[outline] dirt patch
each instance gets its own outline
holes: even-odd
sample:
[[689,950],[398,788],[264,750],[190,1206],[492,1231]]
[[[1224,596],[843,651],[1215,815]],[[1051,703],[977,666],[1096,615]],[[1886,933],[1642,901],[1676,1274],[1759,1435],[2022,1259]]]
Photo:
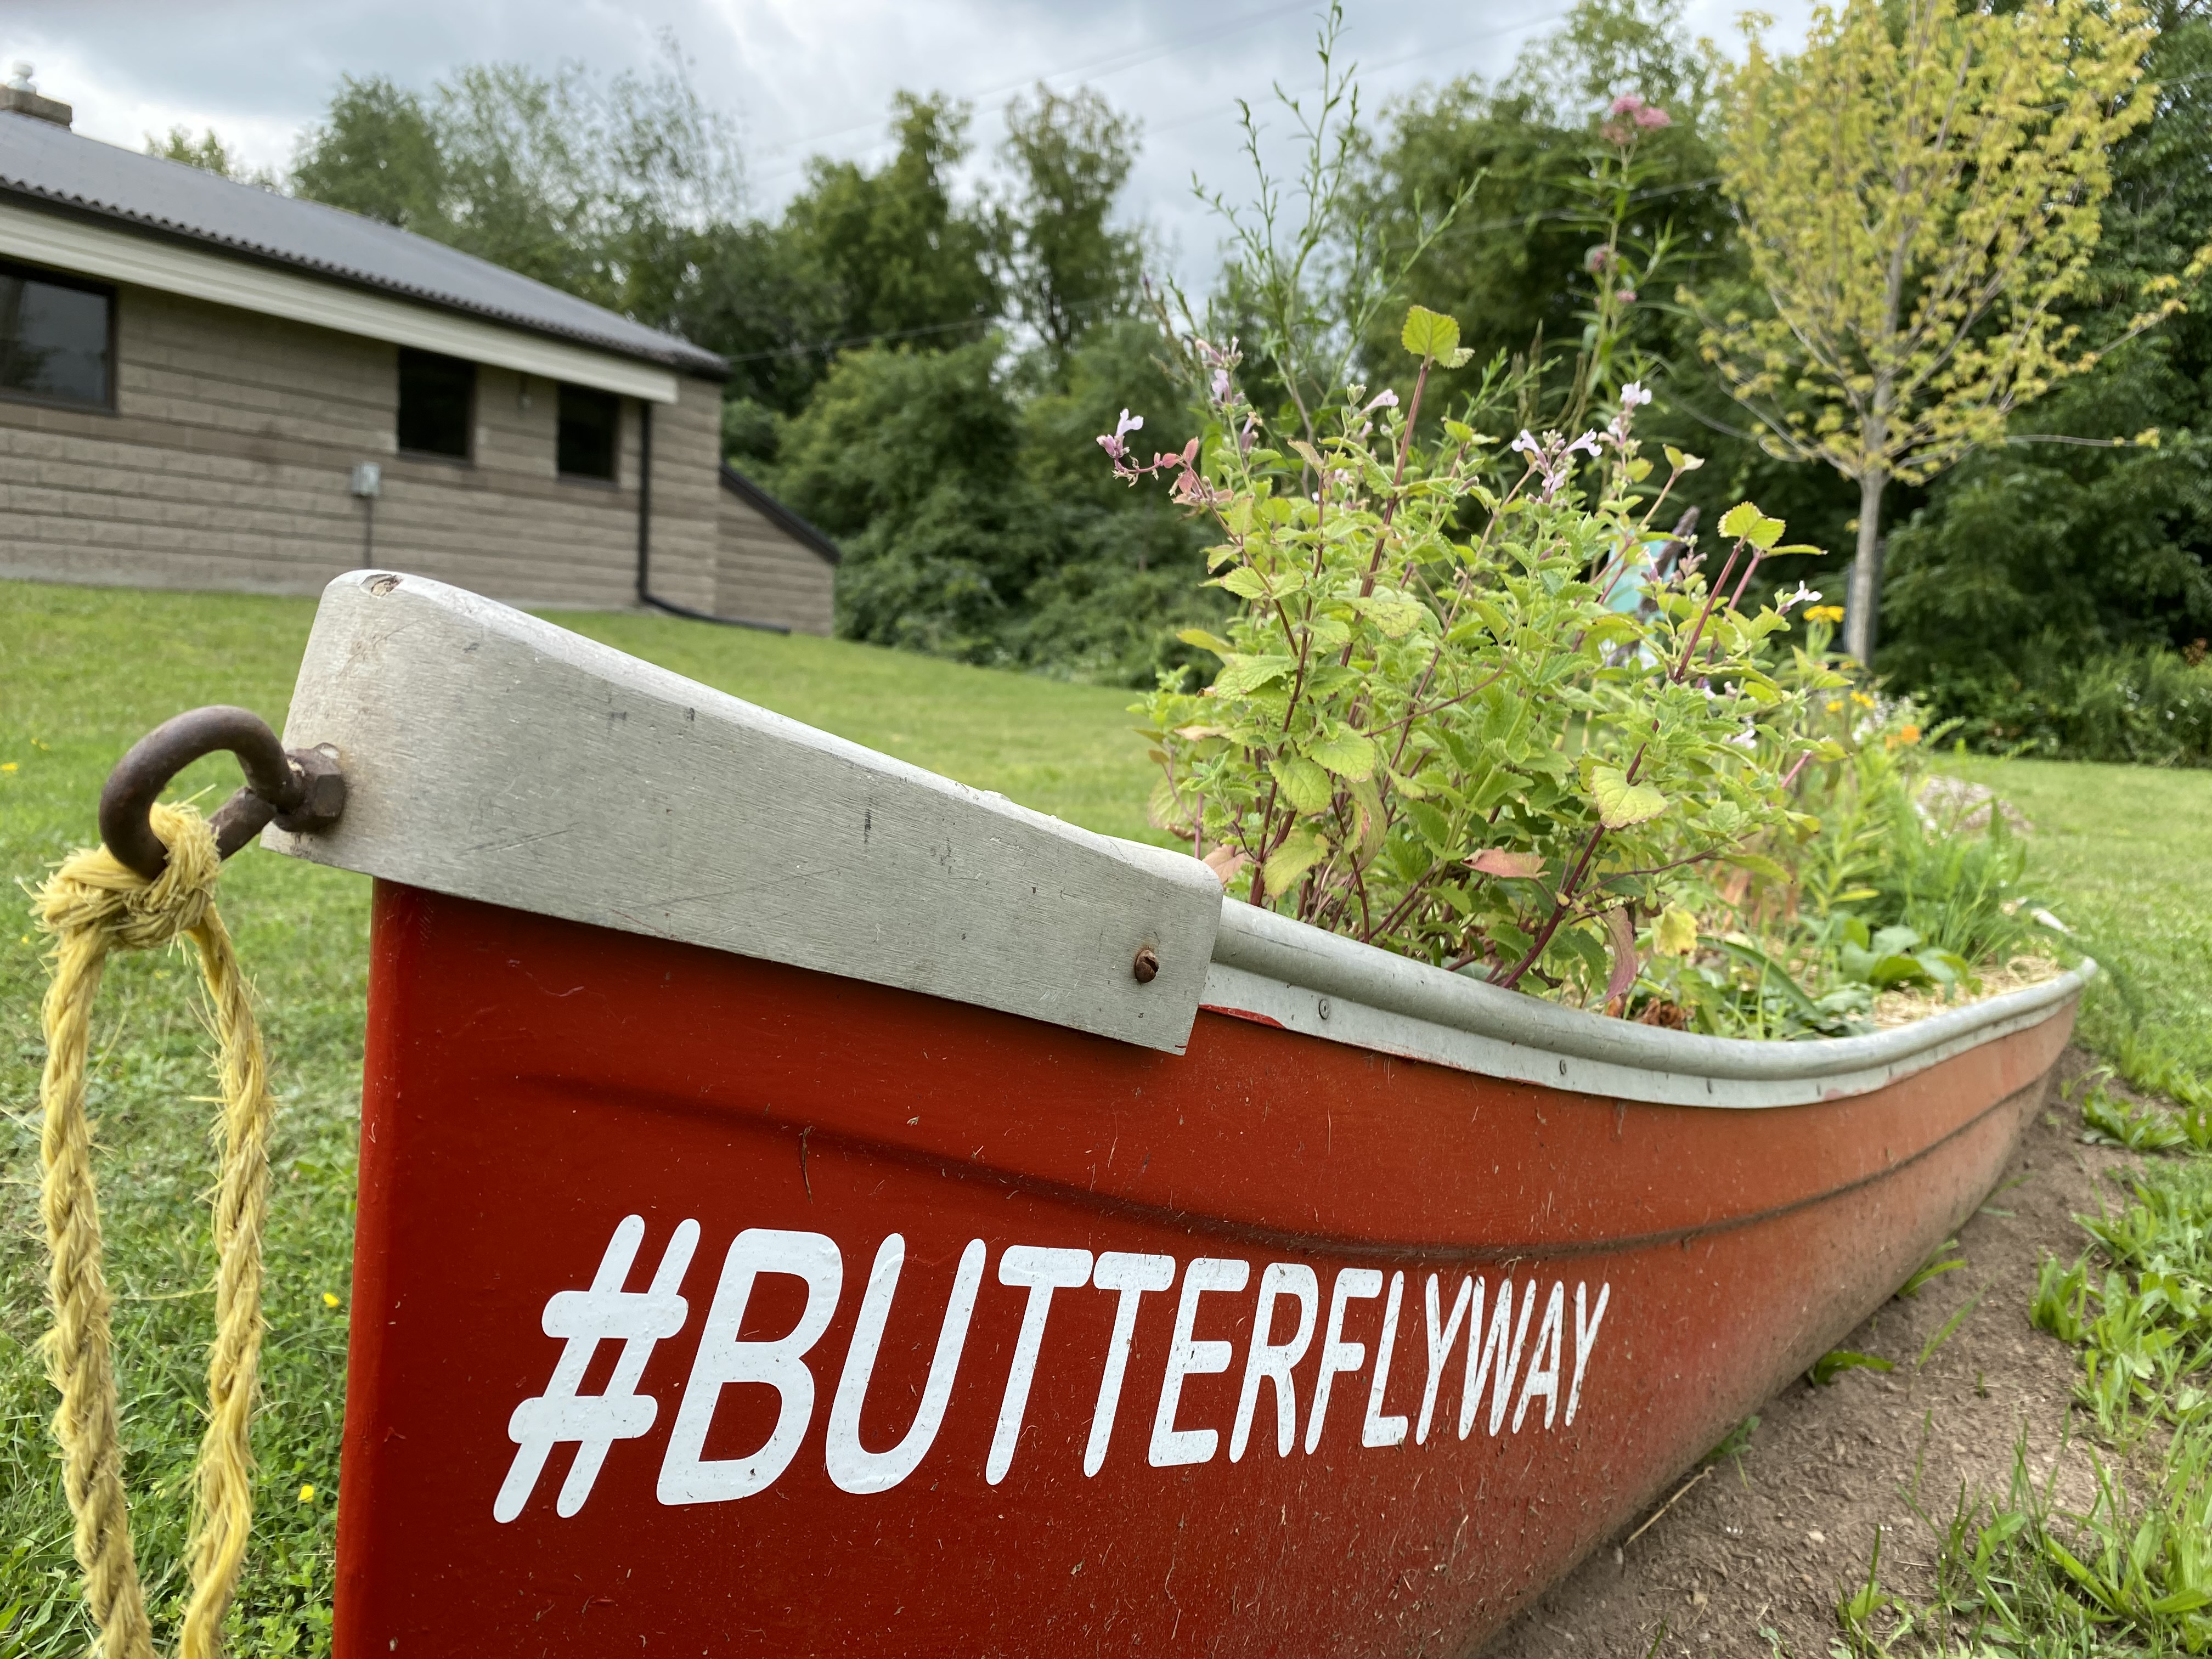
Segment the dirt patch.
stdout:
[[[2071,1217],[2125,1201],[2107,1172],[2136,1165],[2136,1155],[2081,1143],[2078,1111],[2059,1101],[2056,1088],[2032,1122],[2000,1185],[1958,1234],[1966,1267],[1935,1278],[1911,1299],[1893,1298],[1838,1346],[1893,1360],[1893,1374],[1856,1369],[1818,1389],[1800,1379],[1767,1404],[1740,1456],[1724,1457],[1669,1493],[1673,1506],[1629,1541],[1667,1502],[1637,1517],[1483,1649],[1486,1659],[1638,1659],[1645,1654],[1825,1659],[1838,1631],[1835,1604],[1863,1581],[1877,1526],[1882,1527],[1884,1585],[1917,1596],[1930,1588],[1934,1540],[1913,1504],[1940,1522],[1951,1515],[1961,1492],[2004,1492],[2022,1430],[2039,1477],[2057,1467],[2060,1507],[2085,1508],[2094,1488],[2081,1425],[2069,1420],[2075,1352],[2028,1322],[2039,1260],[2050,1253],[2070,1261],[2087,1243]],[[2078,1048],[2067,1051],[2057,1075],[2069,1080],[2095,1063]],[[1931,1340],[1971,1301],[1972,1308],[1923,1364],[1915,1362]]]

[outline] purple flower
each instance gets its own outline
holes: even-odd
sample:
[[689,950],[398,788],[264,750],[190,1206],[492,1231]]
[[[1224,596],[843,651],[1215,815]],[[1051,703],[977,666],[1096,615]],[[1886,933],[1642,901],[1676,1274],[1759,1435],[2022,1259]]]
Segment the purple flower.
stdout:
[[1809,590],[1801,580],[1795,592],[1785,596],[1780,596],[1778,600],[1778,613],[1785,615],[1795,606],[1802,603],[1818,604],[1823,597],[1820,591]]
[[1232,390],[1232,384],[1228,370],[1223,368],[1217,368],[1212,374],[1211,380],[1211,390],[1213,400],[1218,404],[1226,404],[1230,399]]
[[1144,422],[1142,416],[1133,416],[1127,408],[1121,410],[1115,432],[1110,434],[1101,434],[1096,441],[1116,465],[1117,470],[1127,457],[1128,450],[1124,441],[1127,434],[1142,428]]
[[1370,413],[1377,408],[1397,408],[1400,401],[1395,391],[1386,388],[1370,399],[1362,410],[1363,414]]
[[1631,412],[1636,408],[1652,403],[1654,393],[1639,382],[1631,381],[1622,388],[1621,408],[1624,414]]
[[1540,499],[1547,502],[1553,500],[1571,477],[1574,456],[1580,452],[1595,459],[1600,453],[1597,434],[1594,429],[1570,441],[1556,431],[1547,432],[1540,441],[1524,428],[1510,447],[1510,450],[1528,457],[1531,470],[1540,477]]

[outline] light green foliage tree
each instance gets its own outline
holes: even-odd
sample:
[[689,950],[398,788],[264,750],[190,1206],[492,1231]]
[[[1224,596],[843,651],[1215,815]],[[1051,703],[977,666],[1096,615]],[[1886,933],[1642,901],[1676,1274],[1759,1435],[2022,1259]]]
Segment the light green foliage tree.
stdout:
[[1019,316],[1036,335],[1056,368],[1090,328],[1127,313],[1138,289],[1144,248],[1137,234],[1111,226],[1108,221],[1136,157],[1137,125],[1089,88],[1063,95],[1040,83],[1033,100],[1018,100],[1009,107],[1002,156],[1014,179],[1013,195],[1005,210],[1005,253],[1009,268],[1006,288]]
[[446,167],[436,129],[423,100],[383,76],[343,77],[322,121],[303,134],[295,152],[291,182],[295,193],[408,230],[449,240],[454,232],[445,210]]
[[324,119],[301,137],[292,173],[294,191],[447,243],[605,306],[657,323],[668,320],[696,264],[696,240],[713,226],[733,221],[742,204],[742,173],[728,123],[700,101],[672,41],[653,72],[599,78],[572,64],[547,76],[515,64],[465,66],[424,98],[378,77],[343,80]]
[[1870,661],[1880,599],[1883,493],[1893,480],[1919,483],[2004,431],[2008,413],[2090,362],[2055,307],[2080,284],[2099,237],[2100,204],[2111,188],[2111,148],[2149,113],[2136,86],[2150,30],[2136,5],[2038,0],[2002,10],[1942,0],[1847,0],[1843,10],[1816,9],[1804,52],[1778,60],[1753,33],[1723,146],[1723,170],[1763,304],[1705,315],[1702,349],[1731,393],[1757,416],[1771,453],[1829,465],[1859,486],[1858,544],[1847,619],[1849,651]]
[[213,129],[207,129],[196,139],[186,127],[177,125],[165,136],[147,135],[144,153],[168,161],[196,167],[238,182],[251,184],[267,189],[277,189],[278,180],[265,169],[252,169]]

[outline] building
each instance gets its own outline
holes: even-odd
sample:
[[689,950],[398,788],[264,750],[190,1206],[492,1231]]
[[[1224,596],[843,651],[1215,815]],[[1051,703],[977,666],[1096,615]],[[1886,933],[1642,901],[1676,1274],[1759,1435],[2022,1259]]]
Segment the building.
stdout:
[[73,134],[69,106],[11,87],[0,94],[0,578],[306,594],[349,568],[386,564],[526,605],[616,608],[639,605],[826,634],[837,550],[824,536],[720,459],[720,358],[428,238]]

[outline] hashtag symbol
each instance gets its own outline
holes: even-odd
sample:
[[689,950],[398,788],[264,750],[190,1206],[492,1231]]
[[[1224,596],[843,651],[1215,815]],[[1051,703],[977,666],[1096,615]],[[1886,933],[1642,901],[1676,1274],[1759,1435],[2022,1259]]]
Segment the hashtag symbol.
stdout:
[[[677,1293],[701,1233],[697,1221],[685,1218],[675,1230],[647,1291],[629,1292],[623,1290],[646,1231],[643,1218],[632,1214],[617,1224],[588,1291],[558,1291],[547,1303],[541,1322],[545,1335],[566,1341],[544,1395],[522,1401],[512,1413],[507,1433],[519,1448],[494,1504],[495,1519],[503,1524],[520,1515],[556,1443],[576,1442],[576,1454],[557,1498],[557,1514],[570,1517],[582,1507],[612,1442],[645,1435],[657,1417],[657,1400],[634,1391],[656,1341],[678,1334],[688,1315],[687,1302]],[[599,1342],[618,1340],[623,1344],[605,1391],[596,1396],[578,1394]]]

